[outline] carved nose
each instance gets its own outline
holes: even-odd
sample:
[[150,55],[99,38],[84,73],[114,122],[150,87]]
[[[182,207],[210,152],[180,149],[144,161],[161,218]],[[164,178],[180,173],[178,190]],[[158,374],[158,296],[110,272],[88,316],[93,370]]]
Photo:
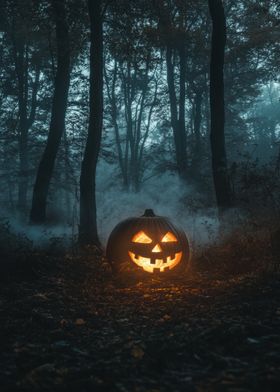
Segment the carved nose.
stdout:
[[162,252],[162,249],[158,243],[152,250],[153,253],[157,253]]

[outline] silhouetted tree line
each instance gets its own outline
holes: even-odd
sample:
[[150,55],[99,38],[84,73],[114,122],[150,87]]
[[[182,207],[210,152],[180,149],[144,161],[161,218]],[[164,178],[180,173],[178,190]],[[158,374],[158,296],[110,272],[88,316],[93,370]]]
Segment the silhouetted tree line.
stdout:
[[16,211],[33,224],[43,224],[52,218],[47,205],[63,204],[66,216],[71,214],[71,194],[76,196],[80,204],[79,240],[83,244],[99,244],[96,217],[96,171],[98,158],[119,166],[119,181],[125,190],[138,192],[146,179],[167,170],[173,171],[186,183],[194,184],[211,199],[212,191],[208,189],[209,177],[213,178],[216,203],[221,214],[237,202],[236,171],[239,166],[258,156],[274,165],[275,173],[279,172],[279,127],[280,121],[279,98],[279,6],[277,1],[221,0],[198,1],[192,0],[107,0],[44,0],[39,2],[27,0],[1,0],[0,19],[0,122],[2,205],[12,211]]

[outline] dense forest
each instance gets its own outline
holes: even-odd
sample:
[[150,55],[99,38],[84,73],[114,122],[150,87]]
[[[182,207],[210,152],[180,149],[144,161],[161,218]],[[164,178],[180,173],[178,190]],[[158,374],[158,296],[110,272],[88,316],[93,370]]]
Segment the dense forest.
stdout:
[[[279,214],[279,56],[279,6],[276,1],[225,1],[224,8],[226,31],[218,25],[215,36],[219,44],[227,46],[214,52],[213,77],[218,69],[214,61],[224,61],[224,87],[214,80],[211,94],[210,87],[211,35],[212,23],[207,1],[123,1],[93,2],[89,13],[86,2],[10,1],[1,0],[1,214],[23,223],[31,223],[71,226],[76,234],[79,225],[92,227],[80,229],[95,231],[95,196],[102,239],[119,219],[156,205],[159,213],[169,210],[183,222],[202,217],[216,219],[216,206],[236,209],[235,215],[251,216]],[[213,18],[221,18],[220,1],[211,3]],[[87,222],[83,215],[91,216],[92,222]],[[214,102],[210,110],[211,95]]]
[[[279,316],[279,275],[280,267],[280,4],[277,0],[0,0],[0,238],[3,321],[4,329],[0,337],[6,345],[6,357],[0,359],[4,372],[0,379],[8,390],[75,390],[154,391],[187,390],[194,391],[279,390]],[[152,216],[152,208],[159,216],[166,216],[181,226],[186,233],[193,255],[189,271],[170,281],[113,273],[104,252],[109,234],[118,222],[131,216]],[[274,358],[274,369],[269,358],[267,373],[258,367],[264,356]],[[227,325],[236,325],[220,345],[219,336]],[[233,341],[239,342],[246,335],[246,344],[240,352],[234,352]],[[18,330],[21,322],[35,334],[31,339]],[[150,339],[143,336],[142,323],[153,330]],[[239,305],[254,309],[251,319]],[[160,360],[165,368],[162,380],[159,375]],[[108,324],[99,337],[96,333],[103,323]],[[254,370],[246,367],[255,354]],[[138,319],[132,316],[134,304],[139,311]],[[89,351],[97,346],[98,360]],[[178,306],[172,314],[172,297]],[[44,352],[51,341],[53,352]],[[257,292],[266,293],[262,303]],[[271,322],[271,314],[277,314],[277,321]],[[217,298],[211,306],[206,299]],[[138,376],[125,376],[126,371]],[[257,319],[263,311],[263,321]],[[192,337],[186,337],[186,327]],[[245,367],[250,377],[243,375]],[[24,303],[20,293],[27,296]],[[149,303],[143,307],[143,298]]]

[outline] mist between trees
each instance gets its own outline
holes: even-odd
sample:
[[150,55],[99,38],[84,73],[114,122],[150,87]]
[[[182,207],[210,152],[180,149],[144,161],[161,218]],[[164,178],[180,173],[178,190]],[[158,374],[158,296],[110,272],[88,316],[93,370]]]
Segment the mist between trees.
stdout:
[[[94,201],[90,196],[96,193],[98,233],[103,244],[114,225],[122,218],[143,213],[145,208],[153,208],[156,213],[169,216],[178,221],[196,242],[203,243],[218,233],[217,201],[220,210],[229,210],[243,219],[254,221],[260,218],[280,217],[279,178],[280,163],[279,146],[280,119],[279,54],[280,45],[278,1],[184,1],[97,1],[88,6],[87,1],[58,0],[34,2],[5,0],[1,2],[0,90],[1,214],[24,228],[32,236],[38,238],[39,229],[25,226],[30,219],[45,227],[57,227],[60,232],[76,235],[81,224],[95,234],[86,240],[96,242]],[[87,207],[80,218],[80,183],[86,190],[88,181],[90,190],[82,201]],[[38,184],[39,204],[34,208],[34,184]],[[96,181],[94,181],[94,161],[98,154]],[[95,144],[87,150],[91,134]],[[99,151],[98,130],[103,132]],[[82,162],[84,162],[84,176],[80,177]],[[226,24],[226,33],[223,29],[223,11]]]

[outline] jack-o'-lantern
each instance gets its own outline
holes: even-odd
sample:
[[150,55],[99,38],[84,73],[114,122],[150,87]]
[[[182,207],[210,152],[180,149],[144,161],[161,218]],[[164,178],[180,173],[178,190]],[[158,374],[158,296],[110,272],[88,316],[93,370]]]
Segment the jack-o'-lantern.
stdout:
[[129,218],[121,222],[115,227],[110,236],[108,241],[106,253],[109,262],[117,269],[124,264],[128,264],[148,273],[165,273],[171,271],[177,271],[186,267],[190,257],[190,250],[188,240],[184,231],[173,224],[168,218],[155,215],[152,210],[146,210],[143,216],[135,218]]

